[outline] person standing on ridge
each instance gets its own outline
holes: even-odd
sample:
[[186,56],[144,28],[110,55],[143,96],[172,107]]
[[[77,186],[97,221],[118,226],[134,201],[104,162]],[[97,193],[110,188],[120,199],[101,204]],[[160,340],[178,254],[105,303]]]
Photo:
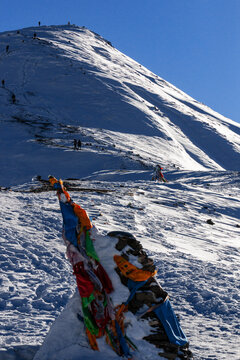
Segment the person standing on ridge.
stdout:
[[81,151],[81,140],[79,139],[77,145],[79,150],[80,149]]
[[14,93],[13,93],[11,97],[12,99],[12,103],[15,104],[16,102],[16,97]]

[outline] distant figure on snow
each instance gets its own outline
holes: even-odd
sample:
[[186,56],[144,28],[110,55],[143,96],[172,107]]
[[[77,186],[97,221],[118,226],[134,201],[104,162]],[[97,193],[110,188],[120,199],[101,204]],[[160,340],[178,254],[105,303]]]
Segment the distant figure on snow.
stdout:
[[39,27],[41,24],[40,20],[38,23]]
[[77,141],[78,140],[74,139],[74,150],[78,149],[77,148]]
[[9,49],[9,45],[7,45],[6,47],[6,51],[8,54]]
[[164,176],[162,172],[162,168],[159,166],[161,165],[157,165],[154,172],[152,179],[153,180],[158,181],[167,182],[167,181]]
[[78,140],[77,145],[79,150],[80,149],[81,151],[81,140]]
[[12,94],[12,103],[15,104],[16,102],[16,96],[13,92]]
[[35,32],[33,35],[33,39],[36,39],[37,34]]
[[1,82],[3,89],[5,86],[5,80],[3,78]]
[[16,102],[16,95],[14,94],[12,94],[12,103],[15,104]]
[[12,99],[12,103],[15,104],[16,102],[16,97],[14,93],[13,93],[11,97]]

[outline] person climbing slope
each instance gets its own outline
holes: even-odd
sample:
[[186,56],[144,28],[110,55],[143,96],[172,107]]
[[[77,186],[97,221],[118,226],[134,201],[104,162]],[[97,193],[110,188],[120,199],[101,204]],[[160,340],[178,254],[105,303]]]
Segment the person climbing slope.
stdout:
[[168,182],[165,178],[162,172],[162,167],[159,165],[157,165],[155,169],[154,173],[152,177],[152,180],[163,182]]

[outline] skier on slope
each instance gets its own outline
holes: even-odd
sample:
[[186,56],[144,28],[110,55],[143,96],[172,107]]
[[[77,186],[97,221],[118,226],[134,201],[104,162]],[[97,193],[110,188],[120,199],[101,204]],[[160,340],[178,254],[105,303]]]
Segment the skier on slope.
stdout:
[[154,173],[152,177],[152,180],[163,182],[167,182],[167,181],[164,176],[162,172],[162,169],[160,165],[157,165],[155,169]]

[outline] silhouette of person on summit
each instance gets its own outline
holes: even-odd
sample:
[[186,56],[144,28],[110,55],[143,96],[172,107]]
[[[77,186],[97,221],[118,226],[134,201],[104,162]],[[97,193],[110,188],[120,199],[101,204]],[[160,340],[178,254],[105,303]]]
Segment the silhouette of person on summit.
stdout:
[[81,144],[82,146],[81,140],[78,140],[77,145],[79,150],[80,149],[81,151]]
[[13,93],[11,97],[12,99],[12,103],[15,104],[16,102],[16,97],[14,93]]

